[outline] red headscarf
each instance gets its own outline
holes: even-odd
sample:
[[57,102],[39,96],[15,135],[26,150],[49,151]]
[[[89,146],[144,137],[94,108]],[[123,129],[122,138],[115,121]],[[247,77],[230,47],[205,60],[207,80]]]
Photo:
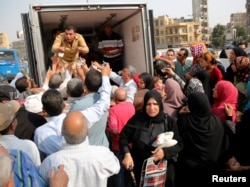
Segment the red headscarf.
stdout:
[[230,82],[229,81],[221,80],[216,84],[217,88],[217,92],[218,96],[217,98],[214,98],[214,104],[212,105],[211,112],[217,116],[224,122],[226,121],[226,115],[224,107],[224,104],[230,104],[233,108],[234,109],[233,114],[233,121],[236,122],[237,101],[238,97],[238,91],[236,87]]

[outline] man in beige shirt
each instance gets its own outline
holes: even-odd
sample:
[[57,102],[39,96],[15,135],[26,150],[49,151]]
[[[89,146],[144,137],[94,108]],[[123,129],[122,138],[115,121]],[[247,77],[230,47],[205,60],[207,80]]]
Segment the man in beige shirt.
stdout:
[[89,49],[82,35],[77,33],[76,32],[76,28],[73,26],[68,26],[65,28],[65,32],[62,33],[57,36],[52,47],[52,52],[55,53],[59,53],[59,55],[62,59],[63,61],[68,63],[70,67],[77,62],[77,58],[79,57],[79,53],[83,54],[87,54],[89,51]]

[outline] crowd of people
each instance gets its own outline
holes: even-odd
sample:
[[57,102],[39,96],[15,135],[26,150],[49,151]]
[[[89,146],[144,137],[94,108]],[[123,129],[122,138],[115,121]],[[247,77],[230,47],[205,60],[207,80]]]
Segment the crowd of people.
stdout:
[[[123,44],[121,38],[117,33],[113,33],[111,25],[105,25],[104,34],[99,43],[99,47],[104,59],[104,64],[93,60],[89,66],[83,56],[90,52],[83,37],[77,33],[73,26],[66,27],[64,32],[58,33],[52,46],[51,64],[47,72],[43,85],[39,87],[27,76],[20,74],[8,85],[0,85],[0,185],[5,187],[14,186],[42,186],[61,187],[65,186],[108,187],[118,187],[141,186],[149,183],[158,182],[158,186],[178,187],[187,186],[212,186],[211,175],[227,176],[234,175],[250,178],[249,132],[250,92],[249,60],[244,50],[239,47],[232,48],[228,59],[230,63],[226,70],[221,67],[219,61],[208,51],[203,43],[199,42],[190,45],[193,61],[187,60],[188,52],[187,48],[181,48],[177,54],[171,48],[167,51],[166,56],[156,56],[153,63],[155,72],[152,76],[149,72],[141,72],[133,67],[122,63]],[[144,163],[152,157],[154,165],[163,165],[165,169],[165,174],[152,176],[152,180],[146,180]],[[160,136],[167,137],[172,137],[161,144],[156,143]],[[10,98],[9,92],[17,92],[17,98]]]

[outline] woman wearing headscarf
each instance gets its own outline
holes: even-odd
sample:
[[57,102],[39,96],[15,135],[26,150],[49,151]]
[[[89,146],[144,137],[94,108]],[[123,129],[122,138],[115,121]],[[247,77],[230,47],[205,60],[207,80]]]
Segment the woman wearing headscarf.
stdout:
[[169,75],[176,81],[177,81],[186,97],[188,97],[190,93],[194,92],[192,91],[197,91],[204,92],[203,82],[202,82],[200,78],[198,78],[198,72],[202,71],[206,71],[205,70],[201,70],[197,72],[195,76],[185,82],[182,78],[173,71],[173,69],[169,68],[165,68],[164,71]]
[[[209,101],[207,97],[204,93],[198,92],[194,92],[189,95],[188,100],[188,107],[183,109],[182,111],[187,111],[178,117],[177,123],[179,130],[179,132],[183,142],[183,149],[179,152],[177,164],[177,169],[176,178],[177,186],[205,186],[211,182],[211,176],[221,169],[223,164],[226,159],[225,157],[229,146],[228,140],[222,123],[220,119],[216,115],[211,114]],[[199,183],[200,180],[203,183]]]
[[[144,103],[142,112],[136,114],[131,118],[123,129],[120,135],[120,148],[124,153],[124,157],[123,164],[126,169],[133,168],[136,180],[139,185],[140,177],[142,169],[143,161],[153,156],[155,161],[158,161],[162,159],[167,159],[168,163],[167,170],[167,175],[166,186],[174,186],[174,176],[175,178],[174,167],[175,159],[178,153],[182,148],[182,142],[179,136],[178,129],[176,125],[175,120],[168,115],[163,112],[163,107],[161,95],[155,90],[151,90],[147,92],[144,98]],[[174,134],[173,139],[177,140],[177,144],[171,147],[165,147],[156,149],[152,144],[155,140],[158,135],[162,133],[168,131],[172,131]],[[129,145],[132,142],[132,147],[130,150]]]
[[190,47],[190,50],[193,57],[193,60],[192,65],[189,71],[186,75],[186,78],[189,79],[194,76],[195,76],[196,72],[202,69],[202,66],[201,68],[199,58],[203,53],[207,52],[207,49],[204,43],[202,42],[197,42],[193,43]]
[[227,67],[226,72],[224,75],[223,79],[226,80],[231,81],[229,82],[234,83],[234,78],[236,71],[235,63],[236,57],[243,56],[247,57],[247,54],[244,49],[243,49],[239,47],[235,47],[230,51],[229,62],[230,60],[230,65]]
[[212,91],[214,87],[214,85],[212,85],[212,82],[210,73],[205,70],[201,70],[196,73],[196,77],[202,82],[202,87],[203,85],[204,92],[207,96],[209,100],[210,104],[213,104],[213,91]]
[[164,101],[163,102],[164,112],[168,114],[170,116],[176,119],[179,111],[184,105],[186,101],[186,97],[183,92],[178,82],[171,78],[168,78],[165,82],[165,89],[166,97]]
[[213,90],[213,94],[214,102],[211,108],[211,112],[217,116],[224,122],[226,121],[225,104],[228,104],[232,106],[233,108],[233,110],[232,119],[235,124],[236,120],[237,104],[238,95],[238,91],[236,87],[230,82],[229,81],[221,80],[215,86]]
[[242,112],[245,112],[243,111],[248,101],[247,86],[248,79],[250,74],[250,67],[249,58],[244,56],[237,56],[235,60],[235,66],[236,70],[235,75],[234,84],[238,90],[239,93],[238,98],[238,110]]

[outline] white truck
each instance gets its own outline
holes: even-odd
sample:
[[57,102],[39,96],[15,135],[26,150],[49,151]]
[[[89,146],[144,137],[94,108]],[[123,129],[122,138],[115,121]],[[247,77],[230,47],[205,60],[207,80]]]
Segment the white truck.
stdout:
[[146,3],[112,3],[92,4],[88,3],[78,4],[71,4],[43,4],[29,5],[29,10],[28,14],[22,14],[22,22],[27,51],[30,70],[30,76],[40,85],[42,84],[46,73],[46,68],[48,48],[48,44],[51,39],[51,33],[54,28],[63,28],[67,25],[72,25],[77,28],[77,32],[83,35],[85,39],[88,38],[96,50],[98,50],[98,39],[102,31],[103,27],[106,23],[110,23],[113,27],[114,31],[120,34],[124,43],[124,52],[123,59],[124,65],[133,65],[139,73],[147,71],[145,72],[153,73],[153,57],[155,53],[153,31],[153,14],[152,10],[148,10]]

